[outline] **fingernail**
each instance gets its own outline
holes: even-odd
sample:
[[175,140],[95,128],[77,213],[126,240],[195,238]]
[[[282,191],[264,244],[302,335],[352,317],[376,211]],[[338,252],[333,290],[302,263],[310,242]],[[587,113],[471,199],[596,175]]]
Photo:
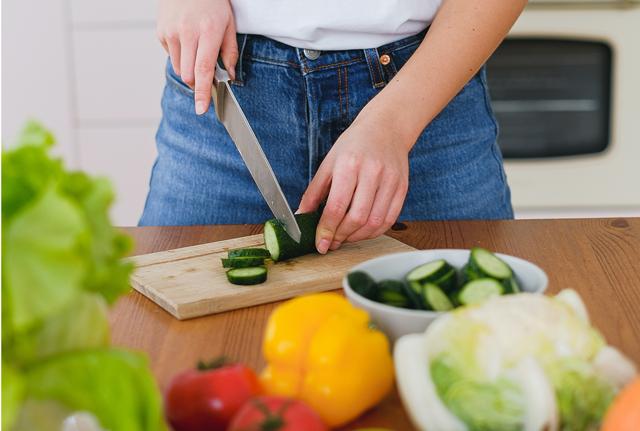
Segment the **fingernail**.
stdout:
[[197,101],[195,107],[196,113],[197,115],[201,115],[205,112],[206,108],[206,106],[204,102],[202,101]]
[[300,214],[300,209],[299,208],[293,213],[296,214]]
[[341,247],[341,242],[337,241],[333,241],[331,244],[330,249],[332,250],[336,250]]
[[329,248],[330,244],[329,240],[325,239],[322,239],[317,245],[317,249],[319,253],[324,254],[326,254]]

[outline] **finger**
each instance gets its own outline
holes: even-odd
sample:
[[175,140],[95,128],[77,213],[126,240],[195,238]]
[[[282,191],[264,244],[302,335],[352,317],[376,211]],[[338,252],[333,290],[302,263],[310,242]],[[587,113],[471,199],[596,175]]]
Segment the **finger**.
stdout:
[[366,224],[369,218],[376,197],[376,193],[379,187],[381,178],[381,169],[376,169],[368,168],[361,171],[357,184],[348,212],[336,230],[330,249],[334,250],[339,248],[343,241]]
[[198,41],[194,33],[185,30],[180,36],[180,76],[183,82],[193,89],[195,81],[194,70]]
[[180,67],[181,55],[180,43],[179,38],[175,35],[169,35],[165,40],[166,48],[169,54],[170,59],[172,67],[175,73],[180,77]]
[[207,111],[211,102],[211,90],[220,44],[222,38],[222,34],[213,30],[208,30],[201,33],[198,43],[197,53],[194,70],[195,80],[194,93],[196,114],[201,115]]
[[400,185],[394,196],[389,208],[385,221],[382,227],[369,236],[369,238],[374,238],[379,236],[385,233],[395,223],[400,215],[406,197],[407,189],[407,185]]
[[384,226],[389,209],[398,191],[398,180],[383,180],[378,191],[367,221],[361,228],[351,234],[347,239],[348,242],[354,242],[373,237],[373,234],[384,227]]
[[315,211],[327,197],[329,193],[331,181],[331,175],[333,168],[333,159],[328,156],[321,164],[319,168],[303,195],[296,213],[305,213]]
[[230,76],[231,80],[235,80],[236,75],[235,70],[239,55],[238,50],[236,32],[235,24],[233,19],[231,19],[225,31],[220,50],[220,55],[225,68]]
[[353,166],[347,167],[336,164],[336,168],[334,169],[329,193],[326,205],[321,216],[316,233],[316,247],[321,254],[326,253],[332,242],[337,228],[343,220],[351,202],[356,185],[357,177],[353,174],[356,170]]

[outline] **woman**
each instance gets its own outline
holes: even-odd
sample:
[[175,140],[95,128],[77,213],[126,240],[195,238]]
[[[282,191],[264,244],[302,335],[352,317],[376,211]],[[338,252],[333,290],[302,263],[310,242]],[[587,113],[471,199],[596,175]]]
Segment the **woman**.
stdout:
[[491,110],[483,65],[523,10],[526,0],[384,0],[318,1],[284,0],[268,2],[244,0],[160,0],[158,35],[169,56],[163,102],[163,119],[157,134],[158,155],[141,224],[259,223],[272,217],[227,133],[210,108],[212,79],[218,57],[235,80],[233,90],[271,163],[290,204],[300,212],[313,211],[326,199],[315,242],[320,253],[339,248],[342,243],[376,237],[386,231],[396,220],[513,218],[510,196],[496,139],[497,127]]

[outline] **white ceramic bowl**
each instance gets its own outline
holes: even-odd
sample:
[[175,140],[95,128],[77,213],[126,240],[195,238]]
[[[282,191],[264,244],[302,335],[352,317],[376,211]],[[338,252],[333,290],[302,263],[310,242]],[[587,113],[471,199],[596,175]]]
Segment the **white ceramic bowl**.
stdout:
[[[352,304],[367,311],[373,321],[381,330],[387,334],[392,342],[404,334],[423,332],[431,322],[443,312],[405,309],[387,305],[370,300],[353,291],[349,286],[345,275],[342,284],[347,297]],[[437,249],[433,250],[424,250],[391,254],[368,260],[351,268],[349,272],[362,271],[368,273],[376,282],[385,279],[393,279],[402,280],[409,271],[422,264],[439,259],[444,259],[459,270],[468,260],[470,251],[458,249]],[[541,293],[547,288],[548,279],[544,271],[535,264],[519,258],[507,255],[495,253],[512,268],[522,290],[526,292]]]

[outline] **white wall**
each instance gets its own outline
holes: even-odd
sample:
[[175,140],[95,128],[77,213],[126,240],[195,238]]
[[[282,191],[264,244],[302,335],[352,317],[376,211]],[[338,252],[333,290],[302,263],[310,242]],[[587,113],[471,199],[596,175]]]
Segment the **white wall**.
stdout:
[[38,119],[54,132],[58,140],[57,152],[64,157],[68,166],[111,178],[118,194],[112,215],[117,225],[135,225],[141,213],[148,186],[148,179],[155,154],[154,136],[160,117],[160,99],[164,78],[165,54],[155,38],[155,0],[112,0],[108,1],[86,0],[2,0],[2,13],[2,142],[9,145],[27,118]]

